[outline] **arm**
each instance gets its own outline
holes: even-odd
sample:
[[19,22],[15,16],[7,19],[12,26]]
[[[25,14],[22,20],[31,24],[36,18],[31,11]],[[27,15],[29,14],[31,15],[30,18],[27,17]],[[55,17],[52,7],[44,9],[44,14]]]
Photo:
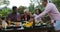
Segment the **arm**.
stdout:
[[45,10],[40,14],[36,17],[34,18],[36,19],[40,18],[47,14],[47,12],[48,14],[50,10],[51,12],[52,7],[53,6],[49,5],[47,6],[46,6]]

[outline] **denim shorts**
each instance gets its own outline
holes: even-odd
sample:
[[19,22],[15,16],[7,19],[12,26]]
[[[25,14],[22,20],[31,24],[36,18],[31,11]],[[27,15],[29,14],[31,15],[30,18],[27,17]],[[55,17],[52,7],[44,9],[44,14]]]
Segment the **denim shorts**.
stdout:
[[57,19],[54,24],[55,31],[56,30],[60,30],[60,20],[58,21]]

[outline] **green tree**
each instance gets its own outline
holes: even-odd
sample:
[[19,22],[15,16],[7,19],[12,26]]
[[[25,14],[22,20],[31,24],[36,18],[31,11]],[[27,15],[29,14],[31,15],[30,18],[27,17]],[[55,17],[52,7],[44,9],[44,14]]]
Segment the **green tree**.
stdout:
[[52,1],[57,7],[60,12],[60,0],[52,0]]
[[5,7],[2,8],[0,12],[0,17],[6,17],[9,13],[10,12],[12,11],[8,8],[7,7],[9,4],[10,3],[9,0],[1,0],[0,4],[1,6],[5,4],[6,4]]
[[34,9],[34,4],[30,3],[29,10],[31,13]]
[[23,14],[24,9],[28,8],[27,7],[21,6],[18,8],[20,14]]
[[[43,8],[41,4],[42,1],[40,0],[30,0],[31,3],[30,4],[29,9],[32,13],[34,13],[36,8],[38,8],[42,10],[43,12]],[[32,12],[32,11],[33,11],[34,12]]]
[[9,8],[5,7],[1,9],[0,13],[0,17],[5,17],[10,13],[13,11]]
[[5,5],[9,5],[10,1],[9,3],[9,0],[1,0],[0,5],[7,4]]

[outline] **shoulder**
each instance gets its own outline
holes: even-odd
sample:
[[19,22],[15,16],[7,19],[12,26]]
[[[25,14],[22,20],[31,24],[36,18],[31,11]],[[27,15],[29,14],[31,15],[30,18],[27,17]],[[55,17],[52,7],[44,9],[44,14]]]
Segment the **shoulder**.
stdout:
[[56,6],[52,3],[47,3],[46,7],[45,8],[51,9]]
[[47,6],[55,6],[55,4],[53,3],[48,3]]
[[14,13],[10,13],[9,16],[13,14]]
[[9,13],[7,17],[11,17],[13,14],[11,12],[10,15]]

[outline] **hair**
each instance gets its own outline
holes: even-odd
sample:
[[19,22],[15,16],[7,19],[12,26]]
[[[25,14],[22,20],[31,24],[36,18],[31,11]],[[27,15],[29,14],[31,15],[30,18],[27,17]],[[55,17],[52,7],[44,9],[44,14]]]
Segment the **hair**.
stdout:
[[15,6],[12,7],[13,11],[14,10],[18,8]]
[[43,0],[41,1],[47,2],[47,0]]
[[[40,14],[41,12],[41,10],[39,9],[34,10],[37,11],[38,10]],[[37,14],[37,13],[36,12],[36,14]]]
[[29,11],[29,9],[25,9],[24,12]]

